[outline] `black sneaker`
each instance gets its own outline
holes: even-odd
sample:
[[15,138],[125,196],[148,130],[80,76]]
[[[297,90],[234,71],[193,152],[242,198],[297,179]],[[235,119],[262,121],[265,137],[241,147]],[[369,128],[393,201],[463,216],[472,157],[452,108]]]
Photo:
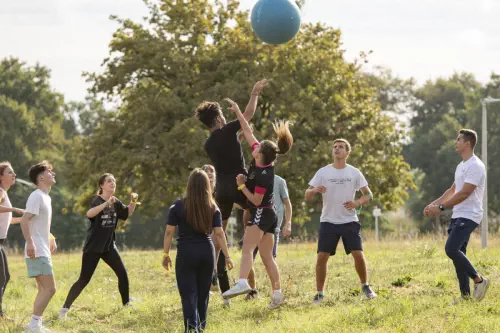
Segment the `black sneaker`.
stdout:
[[377,295],[372,289],[369,285],[364,285],[362,288],[363,293],[366,297],[368,299],[372,299],[377,297]]
[[256,289],[252,289],[247,295],[245,298],[245,300],[252,300],[258,298],[258,294],[259,294],[257,290]]
[[313,301],[314,304],[318,304],[322,302],[324,299],[324,295],[317,293],[314,298]]

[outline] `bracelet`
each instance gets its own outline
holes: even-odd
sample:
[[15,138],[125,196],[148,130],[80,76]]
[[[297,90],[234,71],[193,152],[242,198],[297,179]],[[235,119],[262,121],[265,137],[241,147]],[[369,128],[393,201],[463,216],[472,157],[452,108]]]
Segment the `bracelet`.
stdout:
[[238,186],[238,190],[240,191],[247,185],[243,184]]

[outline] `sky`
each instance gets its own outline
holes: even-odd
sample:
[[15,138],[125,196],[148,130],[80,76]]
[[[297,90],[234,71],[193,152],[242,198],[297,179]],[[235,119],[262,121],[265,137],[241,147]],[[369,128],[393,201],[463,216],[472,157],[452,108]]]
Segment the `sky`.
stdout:
[[[302,19],[306,22],[320,22],[341,29],[343,45],[348,60],[353,60],[362,51],[373,51],[369,58],[370,62],[366,70],[379,65],[389,68],[396,74],[404,78],[414,77],[420,85],[430,79],[449,76],[456,72],[465,71],[473,73],[479,81],[486,82],[493,71],[500,74],[500,1],[496,0],[342,0],[307,0],[302,12]],[[0,58],[14,56],[32,65],[39,63],[52,70],[52,87],[65,95],[66,100],[84,100],[88,86],[81,75],[84,71],[100,73],[102,60],[108,55],[108,44],[118,25],[109,19],[110,14],[139,21],[147,14],[147,9],[142,0],[0,0]],[[242,8],[250,10],[258,0],[240,0]]]

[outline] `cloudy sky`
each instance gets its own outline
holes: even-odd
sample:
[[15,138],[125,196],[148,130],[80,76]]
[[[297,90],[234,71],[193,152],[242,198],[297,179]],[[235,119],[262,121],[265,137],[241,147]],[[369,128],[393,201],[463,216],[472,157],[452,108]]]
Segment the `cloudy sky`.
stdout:
[[[356,57],[360,51],[375,51],[370,57],[371,64],[389,67],[397,74],[404,77],[415,77],[420,84],[428,79],[450,75],[457,71],[471,71],[480,81],[487,81],[491,72],[500,72],[500,0],[422,0],[416,1],[396,0],[307,0],[303,11],[303,20],[309,22],[322,22],[342,30],[344,47],[350,60]],[[0,58],[11,56],[17,57],[32,65],[38,62],[52,69],[52,84],[56,90],[65,94],[67,100],[81,100],[85,96],[87,87],[81,76],[82,71],[100,71],[101,60],[108,55],[108,44],[117,25],[108,19],[110,14],[140,20],[147,12],[142,0],[0,0]],[[249,10],[257,0],[241,0],[242,7]]]

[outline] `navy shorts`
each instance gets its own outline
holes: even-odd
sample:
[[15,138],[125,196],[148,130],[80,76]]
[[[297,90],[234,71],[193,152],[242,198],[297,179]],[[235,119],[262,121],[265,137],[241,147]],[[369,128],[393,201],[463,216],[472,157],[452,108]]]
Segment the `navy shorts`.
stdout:
[[247,224],[247,226],[257,225],[264,233],[274,233],[277,228],[277,215],[274,208],[260,208],[250,207],[250,218]]
[[320,225],[318,245],[318,249],[317,252],[325,252],[335,256],[337,246],[341,237],[346,254],[349,254],[353,251],[362,251],[362,240],[360,232],[361,226],[359,222],[353,222],[342,224],[335,224],[327,222],[321,222]]

